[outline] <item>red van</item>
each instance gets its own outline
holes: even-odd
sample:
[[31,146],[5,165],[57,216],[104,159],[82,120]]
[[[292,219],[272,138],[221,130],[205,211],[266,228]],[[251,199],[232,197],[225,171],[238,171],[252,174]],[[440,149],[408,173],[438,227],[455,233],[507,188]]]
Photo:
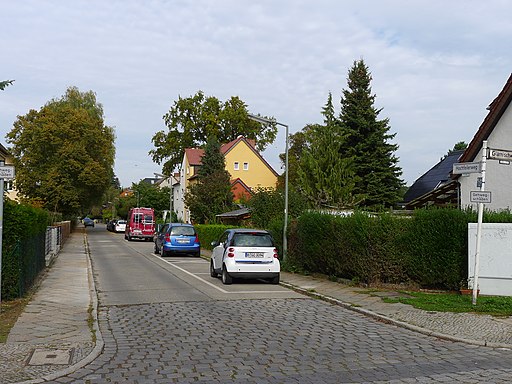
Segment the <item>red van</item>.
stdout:
[[134,208],[130,209],[127,220],[126,225],[125,234],[125,238],[130,242],[133,238],[142,239],[146,241],[153,241],[154,234],[155,230],[155,217],[153,208],[141,208]]

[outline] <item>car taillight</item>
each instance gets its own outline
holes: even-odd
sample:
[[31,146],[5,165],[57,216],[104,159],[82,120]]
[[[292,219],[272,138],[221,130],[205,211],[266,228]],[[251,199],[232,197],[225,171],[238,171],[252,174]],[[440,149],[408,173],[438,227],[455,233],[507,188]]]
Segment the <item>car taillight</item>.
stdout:
[[165,241],[167,242],[171,242],[171,239],[169,234],[166,234],[165,237]]
[[197,244],[199,243],[199,239],[197,234],[196,234],[194,243]]
[[274,258],[278,258],[279,257],[278,254],[277,248],[274,248],[273,252],[273,256]]
[[230,248],[229,247],[227,256],[230,257],[234,257],[234,248]]

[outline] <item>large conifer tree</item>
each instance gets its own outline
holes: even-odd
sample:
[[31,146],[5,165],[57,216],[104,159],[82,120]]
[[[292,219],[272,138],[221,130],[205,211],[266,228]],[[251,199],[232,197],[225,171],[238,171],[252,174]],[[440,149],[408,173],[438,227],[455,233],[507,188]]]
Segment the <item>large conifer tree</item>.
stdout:
[[400,199],[400,189],[404,182],[399,178],[402,173],[401,169],[398,165],[398,158],[393,154],[399,146],[390,142],[397,134],[389,134],[389,119],[378,119],[381,110],[374,107],[375,97],[371,92],[371,74],[363,60],[355,61],[348,74],[348,89],[344,90],[341,101],[340,123],[346,139],[340,155],[349,158],[354,158],[355,170],[357,177],[354,193],[366,196],[363,206],[372,207],[387,207],[392,206]]

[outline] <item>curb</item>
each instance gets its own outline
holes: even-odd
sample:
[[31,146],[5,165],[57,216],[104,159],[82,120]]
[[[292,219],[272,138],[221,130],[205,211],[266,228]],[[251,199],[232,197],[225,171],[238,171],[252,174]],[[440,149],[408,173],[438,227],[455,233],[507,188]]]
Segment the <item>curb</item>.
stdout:
[[55,380],[59,378],[70,374],[94,361],[102,352],[104,348],[104,342],[99,328],[98,315],[98,298],[92,271],[92,265],[89,248],[86,231],[84,231],[84,246],[87,262],[87,272],[88,276],[90,301],[89,305],[90,311],[90,315],[93,319],[92,329],[91,332],[94,332],[96,336],[96,341],[93,350],[85,357],[76,363],[66,368],[41,377],[37,379],[33,379],[26,381],[16,383],[19,384],[37,384]]
[[435,337],[444,340],[464,343],[472,345],[503,349],[507,349],[512,350],[512,344],[490,343],[483,341],[460,338],[450,335],[443,334],[403,322],[377,313],[370,310],[355,306],[352,304],[315,292],[313,292],[286,282],[281,282],[280,284],[299,293],[337,305],[372,318],[383,323],[390,324],[406,329],[425,335]]

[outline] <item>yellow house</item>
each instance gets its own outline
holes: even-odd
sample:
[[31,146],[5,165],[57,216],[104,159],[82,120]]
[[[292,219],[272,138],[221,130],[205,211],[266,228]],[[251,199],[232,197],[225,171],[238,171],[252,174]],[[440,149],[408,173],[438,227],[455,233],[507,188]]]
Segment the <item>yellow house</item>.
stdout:
[[[259,188],[270,188],[275,189],[277,184],[278,174],[267,162],[255,148],[255,141],[239,136],[238,138],[228,143],[221,145],[220,149],[225,158],[225,169],[230,173],[232,189],[234,195],[235,201],[239,200],[243,197],[249,197],[253,191]],[[202,164],[201,160],[205,150],[198,148],[186,148],[180,172],[179,197],[175,209],[177,216],[187,223],[190,218],[183,201],[184,196],[189,186],[197,180],[198,169]]]
[[[14,180],[4,180],[4,192],[7,197],[12,200],[17,200],[17,192],[14,186]],[[7,149],[1,144],[0,145],[0,161],[3,161],[4,165],[13,165],[13,159],[11,155]]]

